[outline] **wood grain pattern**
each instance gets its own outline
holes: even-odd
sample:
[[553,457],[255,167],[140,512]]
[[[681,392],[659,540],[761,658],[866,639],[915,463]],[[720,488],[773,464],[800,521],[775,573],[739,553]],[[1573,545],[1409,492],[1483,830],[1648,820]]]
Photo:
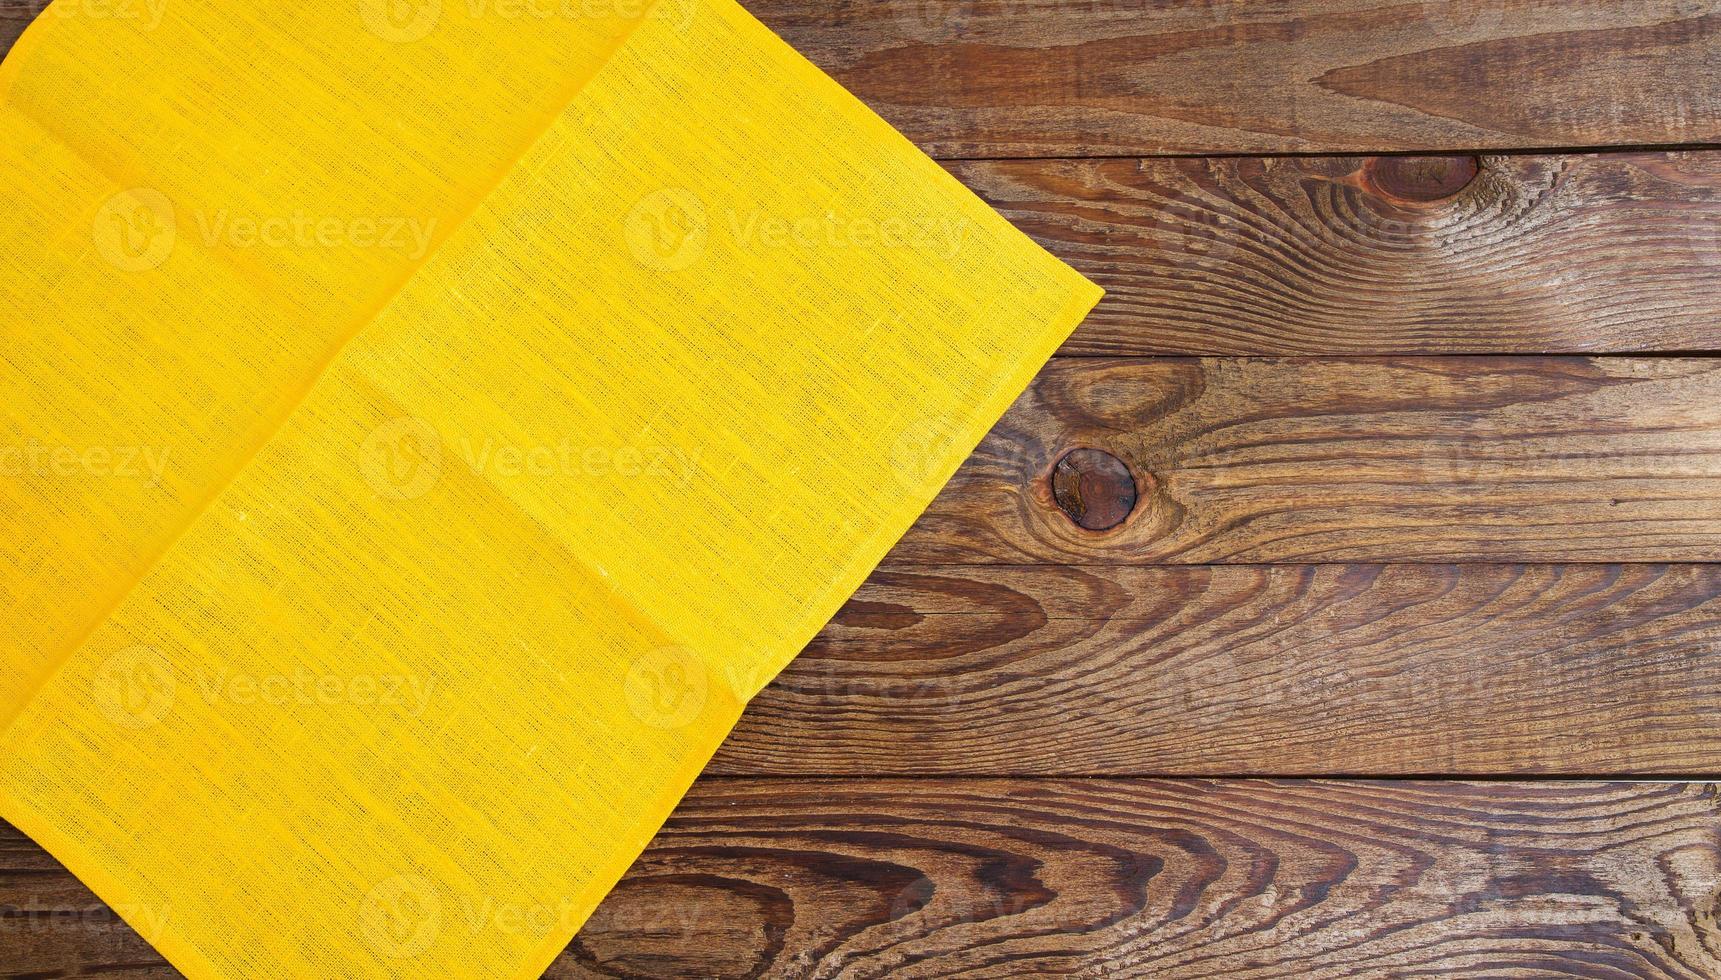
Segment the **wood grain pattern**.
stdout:
[[[1080,974],[1142,977],[1399,976],[1434,973],[1515,978],[1540,975],[1713,977],[1721,967],[1721,941],[1714,919],[1721,867],[1714,789],[1707,786],[1350,785],[967,780],[950,783],[708,783],[685,807],[564,959],[565,975],[707,975],[711,949],[727,966],[741,948],[757,951],[747,968],[769,976],[927,977]],[[664,924],[665,909],[712,913],[682,928]]]
[[[1699,784],[1522,784],[1064,780],[838,781],[704,780],[552,969],[549,977],[1007,977],[1061,973],[1127,977],[1398,977],[1439,974],[1479,977],[1710,978],[1721,972],[1721,823],[1714,786]],[[135,943],[97,929],[88,893],[19,840],[0,835],[0,927],[26,930],[25,954],[7,956],[11,976],[60,977],[78,971],[134,980],[174,975]],[[450,913],[439,927],[462,929],[469,920]]]
[[1721,567],[1711,565],[1429,566],[1280,566],[1176,568],[888,566],[877,574],[796,661],[756,699],[707,771],[751,775],[1130,775],[1709,774],[1721,765]]
[[[1542,561],[1710,561],[1721,555],[1721,361],[1705,358],[1415,357],[1331,359],[1061,359],[1047,366],[893,552],[896,561],[946,563],[1144,563]],[[1135,509],[1121,525],[1102,533],[1079,528],[1055,504],[1047,473],[1067,452],[1082,445],[1101,449],[1128,463],[1140,492]]]
[[9,52],[22,32],[34,18],[40,8],[39,4],[32,2],[23,3],[0,0],[0,59]]
[[836,0],[749,0],[748,6],[806,55],[930,152],[943,157],[1069,157],[1123,155],[1426,151],[1545,147],[1571,148],[1711,142],[1721,138],[1721,94],[1692,80],[1711,78],[1721,69],[1721,5],[1711,1],[1620,3],[1603,0],[1166,0],[893,0],[865,3]]
[[1721,152],[1649,153],[1438,158],[1350,157],[974,161],[947,164],[953,173],[1041,243],[1107,289],[1108,295],[1064,347],[1063,354],[1315,354],[1617,352],[1721,349]]

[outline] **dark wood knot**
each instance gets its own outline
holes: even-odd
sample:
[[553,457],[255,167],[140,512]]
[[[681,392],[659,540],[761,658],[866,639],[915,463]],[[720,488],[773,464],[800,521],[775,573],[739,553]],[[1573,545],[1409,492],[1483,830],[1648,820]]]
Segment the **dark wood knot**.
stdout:
[[1054,467],[1051,481],[1054,502],[1075,524],[1088,530],[1103,531],[1120,525],[1134,509],[1138,495],[1136,483],[1128,467],[1117,457],[1098,449],[1080,448],[1065,455]]
[[1480,172],[1480,160],[1473,156],[1423,156],[1405,157],[1391,156],[1371,158],[1364,166],[1364,179],[1367,185],[1382,196],[1400,201],[1422,204],[1438,202],[1455,196],[1471,184]]

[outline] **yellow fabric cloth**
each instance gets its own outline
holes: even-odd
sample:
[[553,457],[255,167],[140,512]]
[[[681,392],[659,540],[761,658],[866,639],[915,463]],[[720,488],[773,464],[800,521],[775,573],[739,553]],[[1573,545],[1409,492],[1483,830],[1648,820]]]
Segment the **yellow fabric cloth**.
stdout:
[[850,595],[1100,294],[1036,247],[730,0],[378,0],[315,5],[248,0],[55,0],[0,68],[0,304],[0,813],[50,850],[191,978],[537,977],[651,837],[752,697]]

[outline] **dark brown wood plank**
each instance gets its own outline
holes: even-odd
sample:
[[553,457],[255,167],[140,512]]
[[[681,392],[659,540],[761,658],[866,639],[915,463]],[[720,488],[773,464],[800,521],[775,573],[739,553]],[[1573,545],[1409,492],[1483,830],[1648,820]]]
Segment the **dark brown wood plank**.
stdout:
[[[851,781],[705,780],[551,970],[549,977],[892,977],[1045,975],[1262,978],[1451,975],[1470,977],[1710,978],[1721,972],[1715,905],[1721,881],[1721,822],[1712,785],[1053,780]],[[8,953],[9,975],[60,976],[80,971],[133,980],[172,976],[134,942],[114,942],[76,914],[92,902],[64,873],[17,873],[16,864],[41,865],[13,835],[0,876],[1,925],[35,922],[23,954]],[[437,928],[471,928],[469,918],[448,913]]]
[[946,166],[1015,223],[1109,291],[1062,351],[1066,354],[1311,354],[1617,352],[1721,349],[1721,152],[1652,152],[1545,156],[1030,160],[953,163]]
[[40,3],[11,0],[0,0],[0,59],[9,52],[22,32],[34,18],[41,7]]
[[1059,0],[748,0],[749,7],[799,49],[935,156],[982,157],[1427,151],[1546,147],[1569,148],[1711,142],[1721,138],[1721,91],[1698,82],[1721,73],[1721,6],[1711,0],[1620,3],[1607,0],[1288,0],[1268,4],[1243,0],[1105,0],[1075,4]]
[[1709,786],[1222,783],[972,781],[939,782],[709,783],[689,800],[561,962],[557,976],[702,975],[758,970],[766,976],[1016,976],[1066,973],[1151,977],[1404,976],[1439,972],[1466,976],[1713,977],[1721,967],[1721,939],[1712,916],[1721,858],[1714,790]]
[[[1330,359],[1059,359],[1046,367],[892,553],[899,563],[1142,563],[1544,561],[1709,561],[1721,556],[1721,360],[1705,358],[1411,357]],[[1139,499],[1125,522],[1109,531],[1086,530],[1056,504],[1049,476],[1057,461],[1077,447],[1095,447],[1127,464]],[[1109,491],[1095,473],[1095,499]]]
[[887,567],[878,573],[788,669],[755,700],[710,767],[713,772],[756,775],[1129,775],[1710,774],[1721,765],[1721,565],[1378,566],[1034,567]]

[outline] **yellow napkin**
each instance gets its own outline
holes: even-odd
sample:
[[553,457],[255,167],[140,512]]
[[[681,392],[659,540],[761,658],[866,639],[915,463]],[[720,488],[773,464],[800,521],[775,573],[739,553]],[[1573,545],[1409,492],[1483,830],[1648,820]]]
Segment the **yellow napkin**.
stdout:
[[743,709],[864,578],[1100,293],[1035,246],[729,0],[380,0],[311,5],[254,0],[55,0],[0,69],[0,298],[7,312],[0,363],[0,814],[46,846],[190,977],[537,977],[651,837]]

